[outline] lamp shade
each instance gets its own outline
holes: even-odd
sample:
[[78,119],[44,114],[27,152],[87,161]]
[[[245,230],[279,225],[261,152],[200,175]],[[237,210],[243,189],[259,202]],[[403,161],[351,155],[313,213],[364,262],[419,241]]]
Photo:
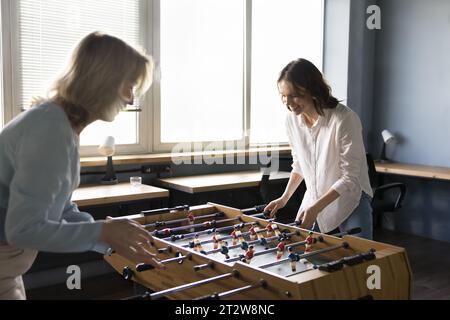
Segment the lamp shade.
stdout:
[[383,132],[382,130],[382,135],[383,139],[386,144],[390,144],[394,142],[395,142],[395,137],[390,131],[386,130],[384,130]]
[[109,136],[107,137],[106,137],[102,144],[99,146],[98,151],[101,155],[109,157],[109,156],[113,156],[115,152],[115,141],[114,137],[110,136]]

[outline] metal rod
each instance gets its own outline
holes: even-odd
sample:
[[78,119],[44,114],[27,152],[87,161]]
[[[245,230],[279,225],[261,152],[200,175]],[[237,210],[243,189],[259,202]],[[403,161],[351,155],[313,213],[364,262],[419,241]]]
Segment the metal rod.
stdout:
[[[220,237],[220,240],[228,240],[232,238],[232,236],[231,235],[227,235],[229,236]],[[213,240],[207,240],[203,242],[200,243],[203,244],[207,244],[212,243],[215,241]],[[265,231],[267,230],[264,229],[256,231],[257,234],[267,232]],[[243,238],[244,237],[250,235],[250,232],[246,232],[242,233]],[[189,247],[189,245],[185,245],[185,247]],[[254,241],[258,241],[260,240],[256,240]]]
[[264,210],[267,205],[259,205],[252,208],[244,209],[241,210],[243,214],[248,215],[250,215],[255,216],[253,215],[261,212],[264,211]]
[[214,269],[214,262],[210,261],[207,264],[199,265],[193,267],[194,271],[198,271],[206,269]]
[[260,280],[258,283],[240,288],[232,290],[222,293],[218,294],[218,298],[221,299],[228,297],[246,292],[252,290],[260,288],[264,288],[267,286],[267,282],[264,280]]
[[[267,242],[268,243],[274,242],[274,241],[279,239],[279,236],[272,236],[274,237],[265,238],[265,239]],[[253,240],[246,243],[250,246],[251,245],[260,243],[261,240],[257,239],[259,240]],[[228,247],[228,249],[232,250],[233,249],[239,248],[242,246],[242,242],[241,244],[233,245]],[[221,249],[213,249],[215,250],[207,251],[206,254],[210,254],[217,253],[221,251]],[[295,232],[293,233],[285,233],[284,235],[287,237],[289,237],[296,234]],[[267,230],[259,230],[259,233],[265,232]],[[243,232],[242,236],[245,236],[249,234],[249,233],[244,234]],[[225,238],[221,238],[220,240],[225,240]]]
[[157,236],[161,234],[165,235],[168,231],[170,235],[171,234],[172,234],[179,231],[183,231],[196,228],[203,227],[207,227],[216,226],[217,224],[229,222],[233,221],[238,220],[241,218],[239,217],[235,217],[237,218],[233,218],[216,221],[218,220],[215,220],[209,221],[199,224],[188,225],[175,228],[166,230],[159,230],[152,232],[152,235],[156,235]]
[[188,211],[190,210],[190,206],[186,205],[182,206],[179,206],[171,208],[165,208],[152,210],[142,211],[141,212],[144,216],[160,214],[167,213],[183,211]]
[[[181,223],[186,222],[190,221],[189,220],[188,218],[182,218],[184,219],[179,219],[167,221],[163,221],[145,225],[143,225],[141,226],[147,229],[150,228],[165,226]],[[218,218],[224,215],[222,214],[224,213],[216,213],[214,214],[202,216],[196,216],[195,219],[197,220],[201,219]]]
[[[279,249],[277,248],[271,248],[273,249],[268,249],[264,251],[261,251],[254,253],[254,256],[258,256],[263,255],[270,253],[275,252]],[[301,241],[303,242],[299,242],[289,245],[285,246],[288,247],[285,249],[288,249],[290,247],[294,247],[298,246],[303,245],[307,242],[305,241]],[[223,262],[233,262],[237,261],[241,259],[241,257],[236,257],[234,258],[227,259]]]
[[[298,259],[303,259],[316,255],[323,253],[329,252],[335,250],[348,247],[348,243],[342,243],[344,244],[334,246],[327,248],[322,249],[311,252],[298,255]],[[291,259],[287,258],[275,262],[263,265],[257,266],[260,268],[264,269],[282,264],[291,261],[289,260]]]
[[238,275],[238,271],[233,271],[233,272],[210,278],[209,278],[195,282],[186,284],[158,292],[149,295],[148,298],[152,300],[157,299],[158,299],[167,295],[173,294],[194,288],[203,285],[229,278],[235,277]]
[[232,296],[246,292],[252,290],[260,288],[266,288],[268,283],[264,280],[260,280],[255,284],[248,285],[240,288],[235,289],[221,293],[210,295],[209,295],[194,299],[192,300],[218,300]]
[[[191,254],[186,254],[188,255],[184,256],[180,253],[179,254],[177,257],[164,260],[160,261],[161,264],[166,265],[183,261],[187,259],[191,259],[192,258]],[[155,267],[149,264],[141,263],[136,265],[136,271],[138,272],[142,272],[155,269],[153,268]]]
[[249,223],[244,223],[236,225],[219,228],[215,229],[210,229],[197,232],[194,232],[186,234],[180,235],[178,239],[171,237],[164,238],[161,240],[171,241],[175,241],[183,239],[191,239],[195,237],[195,235],[197,235],[210,234],[214,232],[214,230],[217,232],[223,232],[227,231],[232,230],[237,226],[239,226],[242,228],[249,225],[253,224],[253,222]]

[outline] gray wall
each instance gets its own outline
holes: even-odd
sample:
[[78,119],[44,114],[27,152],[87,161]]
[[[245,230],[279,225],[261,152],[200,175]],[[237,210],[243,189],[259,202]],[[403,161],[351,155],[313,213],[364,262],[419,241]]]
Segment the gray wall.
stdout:
[[348,65],[349,61],[348,57],[349,47],[350,13],[351,0],[325,0],[324,22],[324,76],[329,83],[333,90],[333,94],[340,100],[344,100],[344,104],[347,99],[347,87]]
[[366,148],[370,147],[368,138],[372,131],[373,92],[374,80],[375,39],[377,31],[366,28],[366,20],[368,16],[365,12],[369,6],[377,3],[377,0],[352,0],[350,11],[351,18],[350,22],[349,41],[349,47],[348,84],[348,98],[347,105],[355,111],[360,117],[363,125],[364,137]]
[[[450,0],[378,0],[382,13],[382,30],[376,32],[374,98],[372,128],[368,138],[371,151],[378,155],[382,143],[380,133],[385,128],[391,130],[399,139],[398,145],[388,147],[388,156],[397,162],[450,167]],[[405,207],[399,213],[388,216],[387,226],[402,231],[436,239],[450,241],[450,182],[436,181],[415,178],[389,177],[390,180],[405,181],[408,185],[408,194]]]

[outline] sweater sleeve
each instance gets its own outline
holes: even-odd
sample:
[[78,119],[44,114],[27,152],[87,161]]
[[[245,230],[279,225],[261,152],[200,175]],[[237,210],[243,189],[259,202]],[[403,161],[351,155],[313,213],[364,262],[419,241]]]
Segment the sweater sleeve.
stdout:
[[71,177],[70,166],[71,161],[76,161],[73,150],[75,146],[71,132],[64,124],[43,118],[31,125],[23,135],[14,156],[16,160],[16,166],[14,175],[10,185],[9,203],[5,223],[5,230],[7,242],[14,246],[50,252],[81,252],[93,250],[98,241],[101,232],[102,222],[96,222],[90,219],[74,219],[77,208],[70,206],[66,207],[65,199],[69,198],[73,182]]

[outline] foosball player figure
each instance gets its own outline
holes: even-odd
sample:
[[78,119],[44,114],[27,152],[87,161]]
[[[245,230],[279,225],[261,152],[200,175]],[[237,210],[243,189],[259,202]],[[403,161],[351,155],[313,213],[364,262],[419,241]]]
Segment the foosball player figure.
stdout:
[[[187,216],[188,224],[190,225],[194,225],[195,221],[195,216],[191,213],[193,212],[189,212],[189,214]],[[194,232],[194,228],[193,228],[189,230],[192,232]]]
[[221,241],[221,246],[220,250],[221,254],[225,255],[226,259],[230,259],[230,257],[228,253],[229,253],[228,244],[226,241]]
[[272,223],[268,223],[266,227],[267,234],[267,238],[273,237],[274,236],[274,232],[273,228]]
[[305,251],[304,251],[305,253],[310,252],[311,252],[312,246],[314,242],[313,233],[314,232],[310,231],[308,236],[305,241],[306,241],[305,247]]
[[238,234],[237,236],[238,230],[238,229],[236,226],[233,231],[232,231],[230,235],[232,239],[232,244],[233,246],[237,244],[238,240]]
[[162,230],[158,233],[161,234],[164,236],[170,236],[172,234],[172,230],[169,228],[167,228]]
[[272,223],[272,229],[275,234],[275,236],[279,236],[281,233],[279,229],[277,224]]
[[258,232],[259,230],[258,225],[256,222],[252,224],[249,230],[250,238],[253,242],[254,241],[258,239]]
[[294,249],[293,247],[289,247],[288,250],[289,254],[288,257],[289,259],[292,272],[296,272],[296,263],[299,261],[298,256],[294,251]]
[[238,239],[241,244],[245,242],[245,239],[241,230],[237,230],[236,233],[236,235]]
[[220,240],[219,236],[217,231],[214,231],[213,234],[212,239],[213,243],[213,247],[215,251],[216,250],[219,248]]
[[249,244],[245,241],[241,243],[241,249],[245,251],[248,250],[249,246]]
[[200,235],[196,234],[193,241],[194,243],[194,250],[198,252],[199,252],[203,251],[201,241],[200,242],[199,236]]
[[277,248],[277,254],[276,259],[279,260],[280,260],[283,255],[285,251],[286,244],[286,240],[284,238],[282,241],[278,243]]
[[244,260],[245,258],[245,263],[250,264],[250,263],[254,256],[254,247],[252,246],[251,245],[245,253]]

